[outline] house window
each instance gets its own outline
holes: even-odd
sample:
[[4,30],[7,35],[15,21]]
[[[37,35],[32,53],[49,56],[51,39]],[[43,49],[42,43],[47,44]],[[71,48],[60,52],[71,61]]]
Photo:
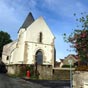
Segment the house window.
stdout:
[[39,43],[42,43],[42,32],[40,32],[39,37]]
[[9,60],[9,56],[7,56],[6,60]]

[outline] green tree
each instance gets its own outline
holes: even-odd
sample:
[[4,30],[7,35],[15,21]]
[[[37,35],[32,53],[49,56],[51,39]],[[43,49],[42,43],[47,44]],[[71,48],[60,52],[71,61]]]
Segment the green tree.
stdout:
[[[81,13],[82,14],[82,17],[79,18],[79,19],[76,19],[76,21],[78,21],[80,26],[77,26],[78,28],[74,30],[74,32],[70,34],[68,37],[66,37],[66,34],[64,34],[64,38],[67,39],[67,42],[70,42],[71,43],[71,46],[72,48],[75,48],[75,51],[76,51],[79,59],[83,62],[85,62],[88,63],[88,15],[86,15],[84,13]],[[74,16],[76,16],[76,14]],[[66,41],[66,40],[65,41]]]
[[11,39],[9,34],[7,32],[1,31],[0,32],[0,58],[2,56],[2,52],[3,48],[4,45],[9,43],[12,42],[12,39]]

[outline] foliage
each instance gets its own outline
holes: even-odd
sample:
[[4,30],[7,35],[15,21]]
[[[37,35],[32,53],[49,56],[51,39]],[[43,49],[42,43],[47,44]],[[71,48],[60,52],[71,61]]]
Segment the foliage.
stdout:
[[20,65],[20,72],[19,76],[21,77],[25,77],[27,73],[27,71],[30,71],[30,78],[33,79],[38,79],[39,74],[38,76],[37,74],[34,70],[34,65],[29,65],[31,66],[27,65]]
[[[70,66],[70,65],[63,65],[62,68],[70,68]],[[71,67],[75,67],[73,66],[71,66]]]
[[9,34],[6,32],[0,31],[0,58],[2,55],[3,46],[8,43],[12,42],[12,41]]
[[26,65],[22,65],[24,64],[20,65],[20,73],[18,75],[21,77],[25,77],[26,75],[27,70],[26,69]]
[[[69,35],[68,39],[67,37],[67,42],[70,42],[72,44],[71,47],[76,49],[74,50],[77,52],[78,56],[79,57],[81,61],[85,61],[88,62],[88,15],[84,16],[83,15],[83,13],[81,13],[82,15],[82,17],[81,17],[78,19],[75,20],[79,22],[80,25],[81,23],[81,27],[79,29],[75,29],[73,33],[71,33],[71,35]],[[64,34],[64,39],[66,36],[66,34]],[[79,27],[78,25],[77,27]],[[76,17],[76,14],[75,15]]]
[[88,71],[88,66],[83,65],[85,66],[80,66],[75,69],[77,71]]

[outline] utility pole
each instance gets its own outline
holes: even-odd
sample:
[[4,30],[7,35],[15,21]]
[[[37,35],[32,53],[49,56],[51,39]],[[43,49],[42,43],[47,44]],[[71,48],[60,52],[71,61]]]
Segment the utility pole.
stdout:
[[68,62],[70,66],[70,88],[72,88],[72,60],[68,60]]

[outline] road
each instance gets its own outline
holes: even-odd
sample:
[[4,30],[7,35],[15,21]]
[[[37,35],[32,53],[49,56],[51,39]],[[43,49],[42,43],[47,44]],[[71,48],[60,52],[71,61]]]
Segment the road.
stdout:
[[69,85],[69,81],[53,81],[45,80],[47,81],[43,80],[41,81],[39,80],[25,80],[18,78],[12,78],[10,77],[5,74],[0,74],[0,88],[70,88]]
[[41,87],[32,87],[35,88],[70,88],[70,84],[69,81],[65,81],[53,80],[27,80],[30,82],[37,85],[41,85]]
[[0,74],[0,88],[32,88],[26,81],[19,78],[12,78],[8,76],[5,74]]

